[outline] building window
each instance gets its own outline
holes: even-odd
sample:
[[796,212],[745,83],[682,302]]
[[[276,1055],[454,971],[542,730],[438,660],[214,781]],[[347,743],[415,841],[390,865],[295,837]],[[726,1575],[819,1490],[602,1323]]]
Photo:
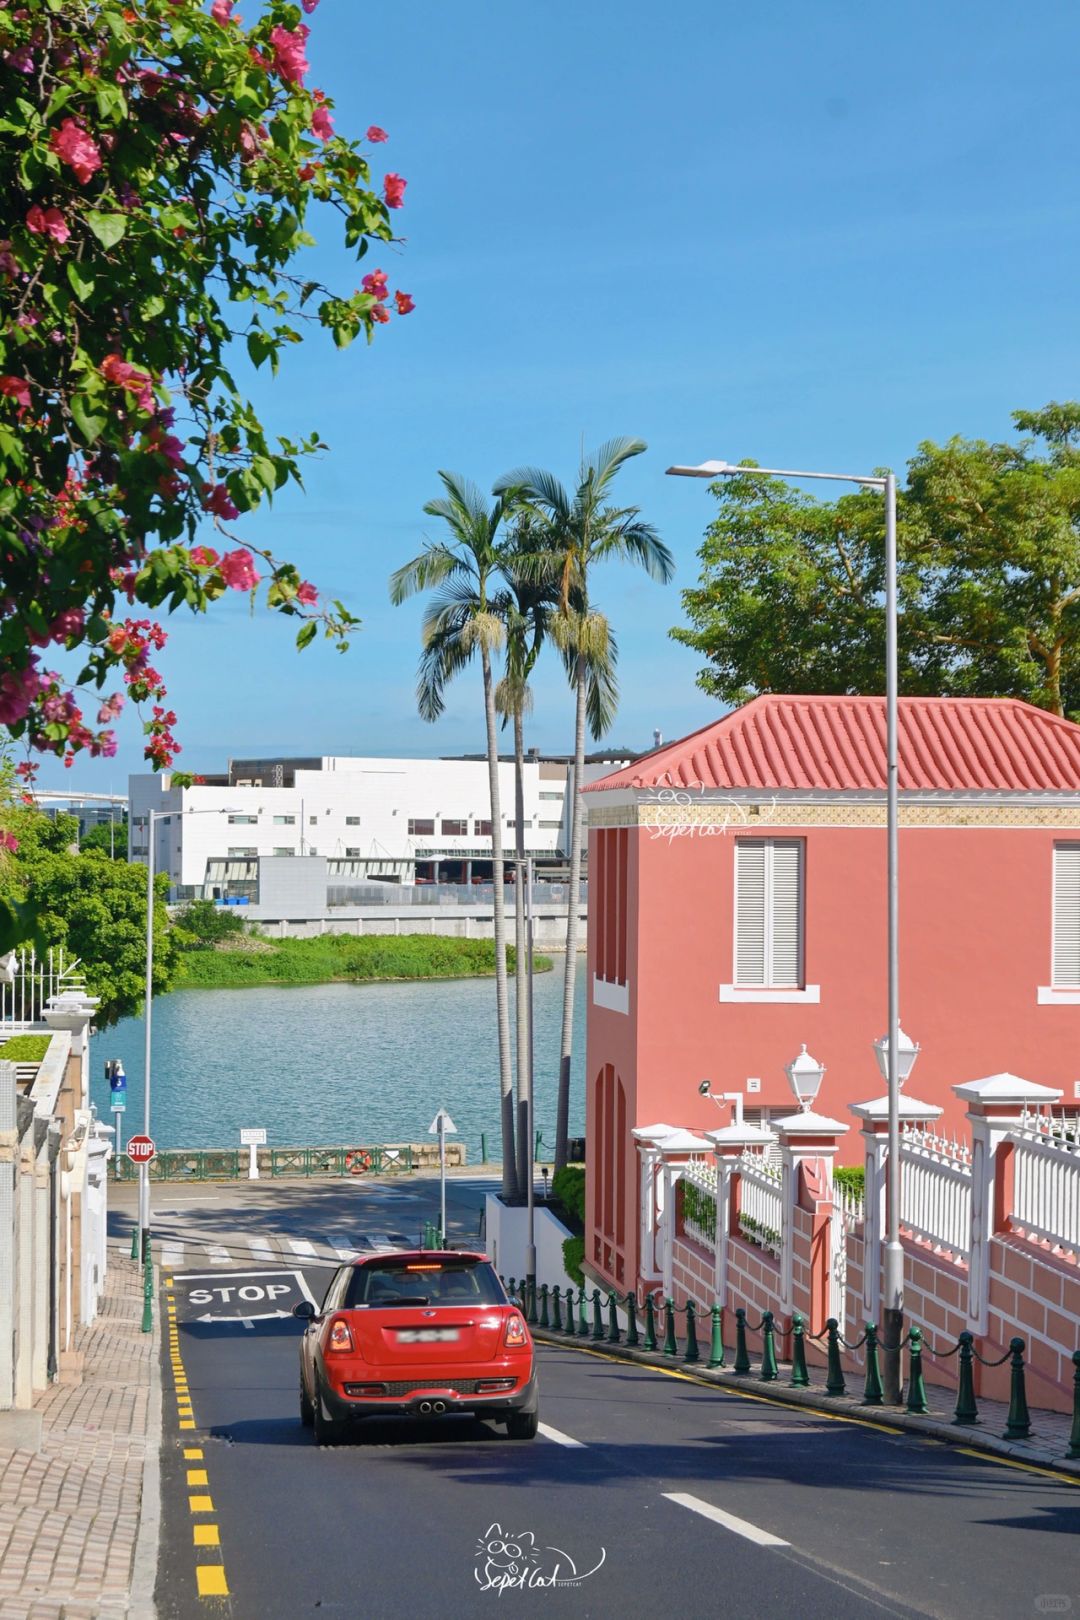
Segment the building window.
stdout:
[[361,823],[361,818],[358,816],[346,816],[345,823],[348,826],[359,826]]
[[358,847],[346,847],[345,852],[345,856],[348,858],[357,858],[361,856],[361,849]]
[[295,856],[295,849],[283,847],[274,847],[271,854],[276,857],[290,857]]
[[538,793],[540,801],[555,801],[562,802],[566,796],[563,791],[554,792],[542,790]]
[[308,854],[311,856],[316,856],[318,853],[317,847],[309,845],[308,848]]
[[454,819],[442,819],[441,824],[441,836],[466,836],[468,832],[468,820]]
[[1052,986],[1059,988],[1080,988],[1080,844],[1056,844],[1053,853],[1052,961]]
[[227,856],[231,859],[255,859],[258,851],[254,848],[238,847],[229,847]]
[[627,931],[629,829],[601,829],[596,833],[593,853],[595,868],[591,880],[595,895],[595,906],[590,905],[590,919],[594,918],[594,970],[596,978],[610,983],[627,984]]
[[429,837],[434,835],[435,829],[434,819],[414,819],[410,818],[408,822],[408,836],[413,837]]
[[228,819],[228,825],[257,825],[257,816],[245,814],[229,814]]
[[561,820],[550,820],[540,819],[537,826],[541,829],[553,829],[557,830],[561,828],[562,824]]
[[295,825],[296,819],[295,815],[273,815],[273,825]]
[[[521,824],[523,829],[531,829],[533,824],[531,818],[524,818]],[[517,821],[513,818],[507,818],[507,828],[516,830],[517,826]]]
[[309,825],[313,826],[317,825],[318,819],[314,814],[309,817]]
[[492,824],[490,820],[475,820],[473,826],[474,836],[481,837],[491,837],[492,833]]
[[734,984],[739,987],[764,988],[801,988],[803,983],[804,949],[804,839],[737,839],[735,845],[735,905]]

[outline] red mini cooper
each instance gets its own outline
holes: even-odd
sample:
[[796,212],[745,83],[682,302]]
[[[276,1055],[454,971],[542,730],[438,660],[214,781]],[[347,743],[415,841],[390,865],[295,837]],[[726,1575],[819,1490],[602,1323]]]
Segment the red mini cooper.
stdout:
[[360,1417],[409,1416],[428,1418],[461,1411],[504,1423],[511,1438],[534,1439],[538,1426],[538,1393],[533,1343],[522,1313],[511,1303],[490,1261],[481,1254],[443,1251],[412,1251],[356,1258],[337,1270],[318,1313],[308,1300],[297,1304],[292,1313],[307,1323],[300,1349],[300,1415],[319,1445],[338,1443]]

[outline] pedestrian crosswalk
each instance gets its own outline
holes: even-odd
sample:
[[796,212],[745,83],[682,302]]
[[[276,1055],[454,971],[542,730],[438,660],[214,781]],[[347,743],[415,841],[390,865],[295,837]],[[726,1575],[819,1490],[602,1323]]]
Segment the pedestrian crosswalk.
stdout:
[[[210,1237],[195,1237],[187,1233],[154,1233],[154,1257],[169,1271],[205,1267],[248,1267],[252,1265],[329,1266],[345,1261],[357,1254],[386,1252],[417,1247],[420,1234],[399,1232],[353,1232],[336,1230],[328,1233],[299,1236],[271,1232],[235,1234],[226,1232]],[[126,1248],[128,1240],[118,1238],[118,1246]]]

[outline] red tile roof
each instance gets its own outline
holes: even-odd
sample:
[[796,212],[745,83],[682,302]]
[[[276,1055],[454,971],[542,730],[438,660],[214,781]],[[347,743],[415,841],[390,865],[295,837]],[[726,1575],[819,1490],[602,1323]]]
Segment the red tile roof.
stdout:
[[[585,792],[661,786],[885,791],[885,699],[881,697],[765,695],[681,740],[655,750],[624,769],[586,785]],[[1080,791],[1080,726],[1023,702],[1009,699],[900,697],[899,705],[899,786],[901,791]]]

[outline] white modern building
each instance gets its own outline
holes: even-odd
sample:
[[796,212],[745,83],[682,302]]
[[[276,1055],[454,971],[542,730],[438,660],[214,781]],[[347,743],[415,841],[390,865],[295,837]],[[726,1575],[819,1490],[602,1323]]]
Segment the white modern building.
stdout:
[[[487,764],[483,758],[420,759],[325,756],[321,758],[230,760],[228,772],[188,787],[173,786],[169,773],[130,776],[129,859],[146,861],[150,812],[174,814],[155,825],[155,869],[169,874],[172,897],[259,901],[260,872],[282,878],[281,858],[303,859],[304,885],[325,868],[326,903],[348,904],[351,891],[375,884],[482,884],[491,880],[491,834]],[[532,753],[523,767],[525,852],[535,858],[537,878],[556,878],[564,872],[569,851],[572,763]],[[504,849],[512,854],[516,838],[513,760],[505,758],[499,765]],[[591,781],[632,757],[624,752],[589,757],[583,780]]]

